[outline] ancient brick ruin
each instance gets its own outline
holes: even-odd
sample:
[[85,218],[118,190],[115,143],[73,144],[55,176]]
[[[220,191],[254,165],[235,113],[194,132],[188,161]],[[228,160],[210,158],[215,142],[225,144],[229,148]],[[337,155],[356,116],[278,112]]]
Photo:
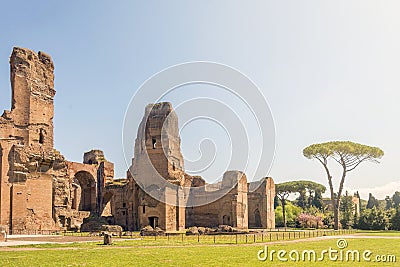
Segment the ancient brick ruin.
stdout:
[[[114,165],[106,160],[102,151],[94,150],[84,153],[83,163],[67,161],[54,147],[53,140],[54,90],[54,66],[50,56],[42,52],[36,53],[28,49],[14,47],[10,60],[10,76],[12,92],[12,103],[10,112],[6,110],[0,118],[0,225],[7,226],[10,231],[27,230],[90,229],[93,225],[104,223],[117,224],[128,230],[138,230],[147,225],[157,226],[167,231],[182,230],[189,226],[216,226],[222,224],[230,225],[241,229],[254,228],[275,228],[274,203],[275,187],[272,178],[264,178],[254,183],[248,183],[244,173],[237,171],[227,171],[221,182],[210,186],[199,176],[191,176],[185,173],[183,158],[181,152],[177,117],[170,103],[151,104],[146,107],[144,118],[139,127],[134,150],[134,157],[125,179],[114,180]],[[204,199],[212,199],[216,200],[205,205],[200,205]],[[223,197],[214,197],[223,191]]]
[[[220,225],[229,225],[239,229],[256,228],[275,228],[274,202],[275,186],[272,178],[264,178],[257,182],[248,183],[245,174],[239,171],[227,171],[220,183],[208,185],[202,177],[189,175],[184,172],[184,163],[180,148],[180,141],[178,125],[178,119],[170,103],[148,104],[138,131],[134,151],[134,158],[123,185],[107,187],[113,196],[110,200],[114,223],[120,225],[129,230],[138,230],[147,225],[160,228],[169,231],[178,231],[190,226],[201,226],[214,227]],[[161,187],[162,181],[158,181],[159,177],[176,186],[172,188],[167,185]]]
[[84,219],[91,215],[98,215],[102,211],[101,198],[107,181],[113,181],[113,164],[106,161],[101,151],[92,151],[85,154],[84,163],[71,162],[64,159],[62,155],[54,149],[53,138],[53,123],[54,107],[53,102],[55,94],[54,85],[54,66],[50,56],[42,52],[36,53],[30,50],[21,48],[14,48],[10,60],[10,76],[12,91],[12,100],[11,111],[4,111],[0,119],[0,225],[6,225],[11,230],[29,230],[73,228],[79,228]]

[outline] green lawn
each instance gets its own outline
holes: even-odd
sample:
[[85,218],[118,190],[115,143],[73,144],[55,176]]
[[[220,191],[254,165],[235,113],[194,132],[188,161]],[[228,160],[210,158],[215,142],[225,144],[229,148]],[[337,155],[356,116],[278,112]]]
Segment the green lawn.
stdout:
[[[275,257],[273,264],[269,261],[262,262],[257,259],[257,252],[265,246],[261,244],[249,245],[223,245],[183,243],[178,241],[152,240],[148,239],[144,240],[117,241],[111,246],[103,246],[96,243],[88,243],[57,245],[51,244],[34,246],[42,249],[38,250],[6,251],[0,251],[0,266],[157,266],[161,265],[168,266],[284,266],[328,266],[397,266],[400,259],[400,239],[353,239],[347,238],[348,246],[344,251],[357,249],[361,252],[368,249],[372,251],[371,260],[377,255],[396,255],[397,263],[358,262],[354,263],[329,261],[326,254],[324,262],[281,262]],[[271,243],[268,247],[269,251],[283,249],[287,251],[296,250],[300,252],[307,249],[315,250],[318,258],[322,250],[331,248],[337,249],[336,238],[331,240],[307,241],[301,241],[294,243],[275,244]]]
[[356,234],[356,235],[379,236],[400,236],[400,231],[378,231],[370,230],[358,230]]

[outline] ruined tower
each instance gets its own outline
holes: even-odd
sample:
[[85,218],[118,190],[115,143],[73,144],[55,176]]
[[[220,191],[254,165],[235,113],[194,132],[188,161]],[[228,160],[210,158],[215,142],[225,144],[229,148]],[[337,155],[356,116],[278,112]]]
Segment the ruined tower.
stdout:
[[43,227],[49,229],[55,227],[52,218],[52,177],[48,170],[52,167],[55,157],[53,147],[53,118],[54,110],[53,99],[55,94],[54,85],[54,68],[52,60],[48,55],[42,52],[36,53],[28,49],[15,47],[10,58],[10,78],[12,90],[12,96],[11,111],[5,111],[0,119],[0,141],[1,153],[0,194],[1,198],[0,205],[0,224],[5,224],[12,228],[19,229]]
[[[248,183],[245,173],[238,171],[226,171],[221,182],[209,186],[201,176],[191,176],[184,172],[183,159],[180,148],[180,139],[178,125],[178,119],[170,103],[164,103],[151,104],[146,107],[144,116],[140,124],[135,142],[134,155],[128,175],[128,182],[120,187],[112,187],[113,192],[113,201],[112,208],[115,222],[130,230],[139,230],[145,226],[159,227],[166,231],[182,230],[189,226],[200,226],[215,227],[222,224],[232,226],[240,229],[255,228],[274,228],[274,218],[273,201],[275,192],[272,178],[264,178],[254,183]],[[249,191],[249,185],[253,190]]]
[[135,144],[132,175],[136,176],[144,172],[147,174],[154,172],[149,169],[154,169],[163,178],[176,185],[183,185],[184,181],[184,174],[183,170],[184,166],[183,159],[180,148],[180,141],[178,125],[178,119],[172,107],[171,103],[165,102],[147,105],[143,119],[139,127]]
[[[180,148],[180,141],[177,116],[173,110],[171,103],[163,102],[161,103],[151,104],[146,107],[144,117],[139,127],[137,137],[135,143],[134,158],[132,162],[131,174],[134,179],[134,183],[139,186],[132,187],[135,192],[133,194],[136,198],[133,209],[134,217],[136,214],[138,228],[148,225],[159,226],[164,229],[172,231],[185,229],[185,209],[182,204],[183,198],[182,193],[179,189],[184,183],[183,159]],[[169,187],[171,184],[177,186],[173,188]]]
[[22,134],[26,136],[24,145],[29,146],[31,152],[52,153],[53,147],[53,124],[54,106],[53,101],[55,93],[54,86],[54,66],[50,56],[42,52],[36,53],[30,50],[21,48],[14,48],[10,60],[10,77],[12,89],[12,106],[10,115],[16,128],[24,129]]

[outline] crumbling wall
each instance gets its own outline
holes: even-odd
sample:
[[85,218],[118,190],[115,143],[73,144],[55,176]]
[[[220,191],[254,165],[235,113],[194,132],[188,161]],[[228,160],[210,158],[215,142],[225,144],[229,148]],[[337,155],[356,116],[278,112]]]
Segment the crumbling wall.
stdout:
[[248,202],[249,207],[248,211],[249,217],[249,228],[275,228],[275,213],[274,208],[275,186],[273,179],[271,177],[267,177],[260,180],[261,181],[254,182],[249,185]]
[[43,52],[36,53],[30,50],[15,47],[10,58],[10,78],[12,90],[12,96],[11,111],[5,111],[0,119],[0,144],[2,148],[1,159],[0,198],[1,206],[0,223],[6,224],[12,229],[51,229],[55,227],[52,217],[52,168],[55,158],[53,147],[53,98],[55,94],[54,85],[54,68],[51,58]]
[[[219,225],[229,225],[241,229],[248,229],[247,198],[247,179],[244,173],[237,171],[227,171],[224,175],[221,185],[221,189],[213,191],[207,191],[204,187],[199,190],[192,190],[193,206],[186,208],[186,227],[197,226],[215,227]],[[204,203],[209,199],[218,199],[206,205],[199,205],[199,203]],[[223,196],[219,198],[216,196]]]
[[[54,83],[54,66],[51,57],[45,53],[41,52],[36,53],[28,49],[15,47],[10,58],[10,78],[12,91],[11,110],[6,110],[0,118],[0,224],[6,225],[12,230],[49,230],[63,228],[79,228],[84,219],[92,215],[98,216],[103,190],[106,183],[112,180],[114,173],[114,168],[113,164],[105,160],[103,152],[95,149],[86,156],[95,156],[97,161],[91,164],[74,163],[66,161],[62,155],[54,149],[53,125],[54,107],[53,101],[55,96]],[[82,200],[81,196],[76,197],[76,192],[82,193],[82,187],[89,194],[91,199],[85,204],[91,209],[75,203]],[[79,185],[79,178],[86,181],[91,180],[90,185]],[[92,178],[81,178],[85,175]]]

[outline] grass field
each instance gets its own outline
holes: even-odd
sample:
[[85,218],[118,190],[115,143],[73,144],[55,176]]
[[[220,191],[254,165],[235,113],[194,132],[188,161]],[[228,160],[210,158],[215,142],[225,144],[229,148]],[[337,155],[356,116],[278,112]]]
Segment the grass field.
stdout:
[[368,230],[363,231],[363,230],[360,231],[361,230],[357,231],[356,235],[360,235],[377,236],[400,236],[400,231],[379,231]]
[[[348,247],[343,249],[344,253],[349,250],[358,250],[362,252],[369,249],[372,253],[369,259],[374,260],[376,255],[395,255],[398,263],[388,262],[366,262],[362,260],[358,262],[346,262],[330,261],[327,254],[323,262],[294,261],[282,262],[277,259],[276,254],[272,264],[269,260],[259,261],[257,257],[258,251],[264,248],[264,244],[260,243],[252,244],[209,244],[205,243],[197,244],[192,240],[181,242],[177,240],[155,240],[148,238],[141,240],[115,241],[114,245],[104,246],[97,243],[76,243],[59,245],[55,244],[35,245],[17,248],[8,251],[0,250],[0,266],[161,266],[282,266],[330,266],[399,266],[400,252],[399,232],[388,232],[362,231],[346,239]],[[338,250],[337,243],[338,237],[323,237],[323,239],[279,241],[275,241],[267,243],[269,251],[274,250],[284,250],[288,252],[295,249],[301,253],[304,250],[315,250],[318,259],[322,250],[334,249]]]

